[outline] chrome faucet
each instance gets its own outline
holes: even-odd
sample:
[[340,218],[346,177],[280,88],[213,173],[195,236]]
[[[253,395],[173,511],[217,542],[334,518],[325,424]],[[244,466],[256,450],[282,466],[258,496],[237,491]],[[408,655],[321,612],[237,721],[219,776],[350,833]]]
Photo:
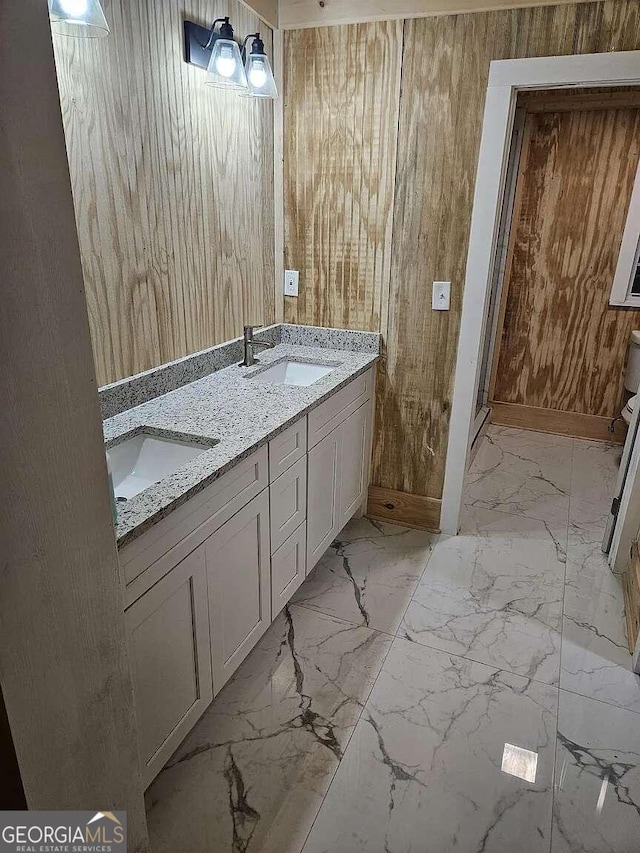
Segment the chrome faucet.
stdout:
[[254,340],[253,335],[255,329],[263,328],[261,326],[244,325],[244,359],[241,365],[247,367],[252,366],[259,360],[255,358],[254,348],[272,348],[276,345],[265,341],[260,341]]

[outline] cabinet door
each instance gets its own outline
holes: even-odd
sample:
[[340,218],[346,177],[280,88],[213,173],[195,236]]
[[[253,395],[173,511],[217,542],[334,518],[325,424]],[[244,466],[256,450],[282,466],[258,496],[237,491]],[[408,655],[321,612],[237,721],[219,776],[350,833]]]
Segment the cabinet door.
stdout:
[[205,558],[202,546],[189,555],[168,574],[124,612],[132,664],[139,745],[144,786],[148,786],[212,700],[212,686]]
[[214,694],[217,694],[269,626],[271,619],[269,513],[268,490],[265,490],[217,531],[204,543],[207,571],[211,636],[211,656],[213,675]]
[[337,427],[309,451],[308,458],[307,540],[307,575],[314,567],[341,528],[339,499],[340,485],[341,427]]
[[342,426],[342,446],[339,472],[340,478],[340,529],[342,529],[353,516],[365,499],[368,489],[370,450],[371,444],[373,409],[371,402],[367,402],[346,419]]
[[303,582],[306,575],[306,525],[304,521],[300,526],[272,556],[272,569],[271,573],[272,593],[272,617],[275,618],[286,605]]
[[274,553],[306,518],[307,500],[307,460],[304,456],[276,480],[270,487],[270,516],[271,548]]

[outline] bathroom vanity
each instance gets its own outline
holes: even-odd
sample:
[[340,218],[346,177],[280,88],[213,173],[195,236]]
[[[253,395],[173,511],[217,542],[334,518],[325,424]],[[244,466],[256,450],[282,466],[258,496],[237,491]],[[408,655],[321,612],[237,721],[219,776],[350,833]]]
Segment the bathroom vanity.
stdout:
[[[210,444],[170,476],[124,503],[118,533],[127,632],[130,644],[143,779],[147,786],[290,599],[347,521],[366,506],[370,471],[376,354],[278,344],[251,370],[230,366],[105,421],[109,447],[146,428],[152,436],[181,435]],[[282,362],[325,366],[324,374],[307,385],[285,386]],[[221,406],[232,424],[236,394],[241,402],[235,416],[235,433],[226,443]]]

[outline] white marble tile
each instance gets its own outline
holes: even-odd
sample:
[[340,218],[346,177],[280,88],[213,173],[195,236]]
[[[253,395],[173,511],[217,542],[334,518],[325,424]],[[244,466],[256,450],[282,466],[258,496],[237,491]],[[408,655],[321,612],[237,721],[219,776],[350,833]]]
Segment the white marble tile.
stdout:
[[492,509],[556,523],[566,523],[568,518],[573,440],[566,437],[500,427],[490,426],[466,479],[464,502],[466,506]]
[[270,853],[299,853],[390,644],[390,637],[363,627],[354,626],[304,608],[291,607],[278,617],[255,649],[214,702],[147,792],[148,819],[153,853],[195,853],[231,851]]
[[551,684],[557,683],[559,673],[562,608],[566,538],[566,526],[553,526],[542,521],[498,512],[477,509],[466,513],[465,532],[457,537],[443,538],[437,543],[398,633],[410,640]]
[[564,691],[560,691],[555,779],[554,816],[552,835],[552,853],[637,853],[640,847],[640,720],[637,714]]
[[620,445],[609,445],[605,443],[574,440],[574,446],[571,479],[569,520],[572,526],[580,526],[588,529],[593,537],[601,539],[610,511],[611,504],[614,496],[622,449]]
[[[557,695],[554,688],[489,667],[396,639],[306,843],[303,853],[347,853],[366,851],[373,853],[478,853],[508,853],[545,853],[549,851]],[[526,750],[536,763],[532,783],[502,770],[506,744]],[[510,765],[511,771],[522,772],[520,768]]]
[[372,522],[362,519],[351,523],[333,544],[294,597],[294,602],[357,624],[394,634],[398,627],[431,553],[436,536],[391,525],[373,527]]
[[339,535],[337,540],[341,545],[343,551],[349,556],[372,551],[394,555],[407,552],[422,551],[427,557],[435,537],[432,533],[408,528],[393,524],[363,517],[351,520]]
[[564,611],[560,687],[640,713],[640,677],[634,674],[625,631],[624,603],[621,578],[611,573],[600,547],[600,542],[591,529],[571,526],[569,536]]

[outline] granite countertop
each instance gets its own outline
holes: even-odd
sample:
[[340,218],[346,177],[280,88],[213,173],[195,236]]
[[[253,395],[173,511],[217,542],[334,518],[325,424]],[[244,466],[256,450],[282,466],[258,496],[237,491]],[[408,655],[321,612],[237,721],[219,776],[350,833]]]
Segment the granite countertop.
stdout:
[[[377,353],[298,345],[285,343],[258,354],[259,362],[255,367],[245,368],[238,365],[227,367],[105,420],[104,431],[106,446],[112,447],[133,431],[148,426],[150,432],[183,435],[206,442],[218,440],[216,444],[170,476],[118,506],[117,542],[119,550],[253,452],[374,364],[379,357]],[[283,358],[335,366],[331,373],[307,387],[269,384],[248,379]]]

